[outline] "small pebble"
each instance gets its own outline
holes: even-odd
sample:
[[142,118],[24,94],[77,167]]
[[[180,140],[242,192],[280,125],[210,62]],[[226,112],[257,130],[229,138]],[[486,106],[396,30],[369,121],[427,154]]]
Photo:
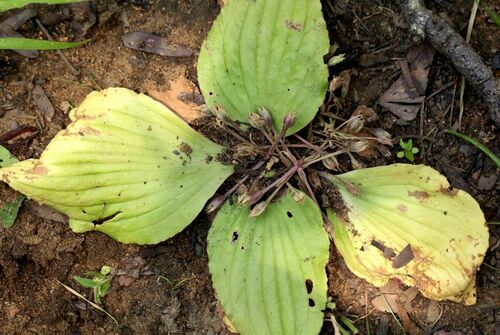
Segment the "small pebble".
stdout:
[[479,190],[488,191],[493,189],[498,178],[498,176],[494,174],[493,174],[489,176],[481,175],[478,182],[478,186],[477,186]]
[[82,310],[86,310],[87,308],[87,303],[83,302],[76,302],[75,305],[78,309]]
[[135,280],[134,278],[126,276],[119,276],[118,279],[119,285],[123,287],[129,287]]
[[471,156],[477,153],[478,151],[474,146],[470,145],[462,145],[459,147],[459,151],[464,155],[467,157]]

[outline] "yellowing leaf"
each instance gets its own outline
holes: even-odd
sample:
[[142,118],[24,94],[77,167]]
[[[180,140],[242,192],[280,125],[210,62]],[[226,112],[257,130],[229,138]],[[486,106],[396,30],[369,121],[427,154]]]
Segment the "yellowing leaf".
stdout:
[[329,255],[329,239],[324,229],[320,211],[313,201],[302,193],[301,201],[294,200],[301,191],[288,192],[282,198],[270,204],[266,210],[257,217],[250,217],[250,209],[246,206],[238,206],[227,203],[221,208],[214,221],[208,236],[208,245],[209,265],[215,290],[228,319],[242,335],[317,335],[323,323],[323,312],[327,299],[327,280],[325,268]]
[[50,206],[69,216],[71,228],[76,232],[96,230],[107,234],[119,241],[127,243],[151,244],[166,240],[182,230],[193,220],[202,209],[205,203],[232,172],[234,168],[219,163],[216,159],[223,148],[198,134],[163,105],[144,95],[126,89],[113,88],[91,93],[78,108],[69,113],[73,122],[53,139],[39,159],[31,159],[0,169],[0,180],[7,182],[10,186],[39,202]]
[[335,176],[325,174],[326,178],[336,186],[344,203],[338,203],[335,209],[328,212],[335,229],[334,238],[335,243],[351,271],[378,287],[383,286],[391,278],[398,278],[408,285],[417,287],[425,297],[437,300],[447,299],[468,304],[474,304],[476,300],[475,283],[475,274],[483,259],[487,249],[489,236],[484,216],[477,202],[468,194],[460,190],[451,189],[445,177],[432,168],[421,165],[394,164],[394,165],[358,170]]

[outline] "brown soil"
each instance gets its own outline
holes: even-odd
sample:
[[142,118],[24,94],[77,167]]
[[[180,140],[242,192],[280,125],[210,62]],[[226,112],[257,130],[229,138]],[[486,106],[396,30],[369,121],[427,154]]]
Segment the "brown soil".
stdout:
[[[210,222],[205,213],[175,238],[155,246],[143,247],[120,244],[99,233],[73,234],[66,224],[38,218],[24,205],[16,223],[11,229],[0,228],[0,334],[113,334],[227,334],[219,316],[207,266],[206,237]],[[0,52],[0,135],[16,125],[32,125],[42,130],[34,140],[16,147],[13,151],[18,158],[37,157],[53,136],[68,123],[67,105],[76,106],[90,91],[113,86],[121,86],[144,92],[153,87],[158,91],[167,91],[170,80],[183,76],[196,83],[196,57],[172,58],[138,52],[124,47],[120,37],[127,31],[140,30],[156,33],[174,42],[198,50],[219,10],[216,0],[157,0],[146,6],[144,1],[99,2],[99,22],[84,35],[93,41],[87,46],[62,52],[81,74],[74,77],[56,52],[42,52],[39,58],[30,60],[12,52]],[[395,1],[325,1],[324,10],[332,40],[339,43],[348,60],[334,70],[336,74],[345,69],[353,70],[348,98],[343,99],[335,112],[346,119],[360,103],[374,108],[380,119],[372,126],[384,128],[396,137],[413,138],[421,150],[415,161],[435,167],[447,176],[454,186],[467,190],[480,204],[488,221],[499,220],[498,200],[499,180],[491,187],[484,187],[480,180],[499,173],[492,161],[464,142],[443,133],[458,118],[457,100],[451,117],[446,111],[453,99],[453,85],[428,100],[425,118],[400,123],[395,116],[376,105],[376,101],[401,72],[393,59],[405,57],[410,44],[406,28]],[[409,316],[423,334],[431,334],[438,329],[459,331],[465,334],[500,334],[500,315],[498,311],[500,274],[499,229],[490,225],[491,247],[478,274],[478,304],[468,307],[448,302],[435,303],[418,295],[412,302]],[[370,302],[380,291],[352,275],[337,253],[333,250],[331,260],[327,268],[329,275],[329,293],[337,303],[336,313],[355,319],[366,316],[355,323],[365,335],[369,324],[372,334],[398,334],[402,333],[390,314],[373,311]],[[119,321],[118,329],[113,321],[64,289],[61,283],[71,286],[90,299],[90,292],[78,286],[71,277],[89,271],[95,271],[105,264],[116,270],[109,294],[103,298],[103,307]],[[472,91],[467,89],[462,131],[486,144],[494,152],[499,153],[498,131],[487,119],[486,109]],[[472,38],[474,46],[486,62],[490,62],[499,44],[500,31],[480,10]],[[447,61],[438,55],[432,64],[427,97],[445,85],[460,78]],[[75,10],[74,17],[47,28],[56,39],[82,38],[81,23],[87,20],[84,12]],[[436,5],[432,9],[446,16],[460,29],[467,23],[471,1],[435,1],[448,4],[452,11]],[[55,117],[48,123],[32,99],[35,83],[42,86],[56,110]],[[368,166],[384,165],[395,162],[396,145],[391,158],[380,157],[362,160]],[[38,28],[30,21],[19,30],[26,36],[39,36]],[[3,183],[0,187],[0,204],[14,195]],[[322,334],[333,334],[331,323],[326,320]],[[126,12],[130,26],[125,28],[120,12]],[[198,125],[205,133],[211,126]],[[182,283],[173,288],[169,281]],[[366,62],[366,55],[377,55]],[[37,7],[43,13],[49,7]]]

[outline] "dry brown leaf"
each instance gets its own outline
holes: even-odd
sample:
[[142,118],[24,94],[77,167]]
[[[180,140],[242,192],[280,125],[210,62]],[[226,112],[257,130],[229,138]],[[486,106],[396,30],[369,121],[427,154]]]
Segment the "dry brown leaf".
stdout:
[[[181,76],[171,81],[170,81],[167,87],[159,87],[150,82],[145,83],[144,87],[148,95],[167,106],[170,110],[174,112],[187,122],[190,123],[204,115],[199,111],[198,106],[195,102],[188,99],[183,98],[186,94],[194,96],[200,94],[199,91],[195,85],[183,76]],[[179,99],[180,96],[183,99]]]
[[133,32],[129,32],[122,36],[122,41],[125,47],[144,52],[157,54],[162,56],[171,57],[190,57],[194,54],[193,50],[183,45],[171,43],[165,38],[152,34],[140,31],[135,31]]
[[417,327],[410,318],[408,314],[409,310],[407,309],[408,299],[413,293],[400,290],[400,284],[398,280],[391,280],[385,285],[379,289],[382,294],[372,300],[371,302],[374,307],[381,312],[398,314],[403,324],[403,326],[411,335],[420,333]]
[[63,223],[68,223],[68,217],[65,215],[47,206],[38,204],[38,203],[32,200],[27,200],[25,202],[31,213],[43,219]]
[[425,99],[425,92],[428,81],[428,76],[435,52],[434,49],[426,44],[421,44],[410,49],[406,59],[400,62],[402,74],[383,95],[379,98],[378,103],[405,121],[410,121],[416,118],[418,112],[421,104]]
[[32,92],[33,98],[38,108],[41,112],[43,116],[47,121],[51,121],[55,115],[55,110],[52,104],[47,95],[43,89],[40,85],[35,85]]

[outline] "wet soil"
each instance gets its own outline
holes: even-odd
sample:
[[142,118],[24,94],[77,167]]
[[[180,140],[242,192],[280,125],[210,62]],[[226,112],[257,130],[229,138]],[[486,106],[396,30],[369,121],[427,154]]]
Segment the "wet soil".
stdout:
[[[73,234],[65,223],[40,218],[23,205],[16,224],[10,229],[0,228],[0,334],[208,334],[227,334],[218,312],[207,266],[206,239],[211,219],[203,213],[185,230],[170,240],[155,246],[142,247],[120,244],[99,233]],[[71,8],[72,15],[58,24],[47,26],[50,33],[56,40],[89,38],[93,41],[85,47],[63,51],[69,62],[80,73],[75,75],[55,52],[42,52],[37,59],[27,59],[12,52],[0,52],[0,134],[24,124],[37,127],[39,134],[32,140],[21,143],[11,151],[20,159],[38,157],[52,137],[68,123],[68,109],[79,104],[90,91],[113,86],[121,86],[144,92],[153,87],[158,91],[168,90],[170,81],[182,76],[196,84],[196,54],[191,57],[173,58],[139,52],[124,47],[121,38],[124,33],[137,30],[155,33],[173,42],[198,50],[219,10],[219,2],[204,0],[156,0],[148,3],[144,1],[101,1],[97,9],[97,23],[86,30],[82,28],[89,20],[89,13],[76,6],[53,7],[50,11]],[[460,77],[445,58],[437,55],[431,69],[426,97],[440,91],[427,101],[425,115],[410,122],[402,121],[375,103],[401,72],[396,61],[405,57],[412,42],[396,1],[325,1],[324,11],[331,37],[347,55],[347,61],[332,70],[332,77],[344,70],[352,71],[348,96],[330,103],[329,111],[347,119],[358,105],[367,105],[377,112],[379,119],[369,126],[384,128],[396,138],[412,138],[420,149],[415,161],[433,166],[448,177],[453,186],[467,190],[479,202],[488,221],[499,221],[498,170],[487,157],[466,143],[443,133],[444,129],[451,128],[458,118],[458,86],[449,83],[460,81]],[[422,334],[432,334],[437,330],[458,331],[464,334],[500,334],[499,296],[500,271],[499,229],[490,225],[491,238],[489,251],[477,276],[478,302],[473,307],[447,302],[433,302],[418,295],[411,301],[409,316]],[[329,294],[337,304],[336,315],[348,316],[364,334],[394,334],[403,334],[392,315],[374,310],[370,302],[381,291],[353,275],[333,248],[328,268]],[[109,318],[63,288],[61,282],[72,287],[91,300],[91,293],[77,285],[71,277],[99,269],[103,265],[113,266],[115,273],[109,293],[103,299],[103,308],[118,320],[118,326]],[[495,153],[499,153],[498,131],[487,118],[486,108],[471,90],[466,90],[464,114],[461,131],[485,144]],[[471,42],[487,64],[500,46],[499,28],[480,10]],[[462,32],[468,18],[471,1],[432,1],[428,6],[447,18]],[[55,116],[49,120],[32,99],[34,85],[42,86],[55,109]],[[395,154],[399,149],[394,145],[391,157],[377,156],[359,159],[366,166],[384,165],[400,161]],[[42,36],[34,22],[29,20],[19,31],[29,38]],[[0,184],[0,203],[13,197],[14,191]],[[334,334],[331,322],[326,320],[322,334]],[[212,123],[196,124],[203,132],[211,132]],[[215,131],[211,137],[220,142],[231,141]],[[39,6],[40,15],[48,13],[48,6]]]

